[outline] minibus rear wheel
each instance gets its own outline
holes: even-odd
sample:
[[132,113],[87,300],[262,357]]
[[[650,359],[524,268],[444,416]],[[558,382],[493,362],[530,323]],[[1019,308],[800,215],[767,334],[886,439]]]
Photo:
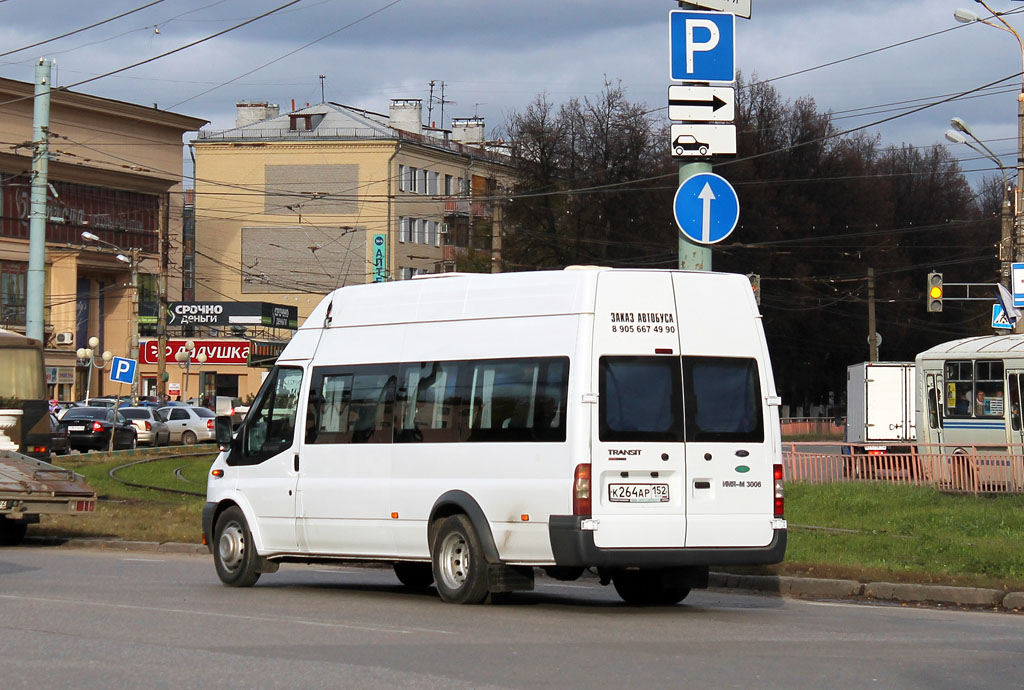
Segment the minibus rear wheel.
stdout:
[[468,517],[462,514],[456,514],[443,519],[433,532],[434,536],[431,550],[434,581],[441,599],[447,603],[464,604],[475,604],[483,602],[488,597],[487,564],[480,541]]
[[241,510],[236,506],[231,506],[222,512],[216,523],[213,554],[218,575],[224,584],[231,586],[244,587],[252,586],[259,578],[258,557],[253,545],[251,533]]
[[636,606],[670,605],[678,603],[684,599],[690,592],[691,588],[673,583],[667,575],[660,570],[654,569],[624,570],[617,570],[612,577],[613,586],[621,598],[628,604]]

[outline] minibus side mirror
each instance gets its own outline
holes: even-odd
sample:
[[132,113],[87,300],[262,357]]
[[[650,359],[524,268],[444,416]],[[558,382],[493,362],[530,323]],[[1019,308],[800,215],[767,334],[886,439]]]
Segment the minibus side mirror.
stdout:
[[230,448],[232,440],[232,426],[231,417],[227,415],[222,415],[215,418],[215,437],[221,451],[225,451]]

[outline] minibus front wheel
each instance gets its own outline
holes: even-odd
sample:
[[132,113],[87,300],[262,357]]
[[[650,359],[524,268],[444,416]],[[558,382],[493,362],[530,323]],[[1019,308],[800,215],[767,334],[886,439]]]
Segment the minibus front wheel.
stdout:
[[455,514],[443,519],[433,532],[434,536],[431,551],[434,581],[441,599],[447,603],[464,604],[475,604],[483,602],[488,597],[488,565],[479,539],[468,517],[463,514]]
[[216,522],[213,554],[218,575],[223,583],[230,586],[243,587],[253,586],[261,574],[258,567],[259,559],[253,544],[251,533],[241,509],[236,506],[230,506],[221,513]]

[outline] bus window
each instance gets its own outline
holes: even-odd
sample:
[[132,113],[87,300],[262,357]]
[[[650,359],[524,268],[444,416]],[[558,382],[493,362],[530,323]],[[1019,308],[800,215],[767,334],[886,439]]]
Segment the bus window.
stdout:
[[760,388],[756,361],[752,359],[713,357],[683,357],[683,370],[687,441],[740,441],[763,442],[764,434]]
[[973,393],[973,372],[972,361],[947,361],[945,365],[945,380],[946,384],[945,407],[945,417],[971,417]]
[[929,424],[929,428],[934,429],[940,428],[939,408],[941,397],[941,391],[936,388],[936,383],[934,374],[927,377],[927,404]]
[[1021,418],[1020,397],[1022,378],[1021,374],[1010,374],[1009,379],[1008,396],[1010,404],[1011,420],[1011,426],[1013,430],[1018,431],[1022,428]]
[[1004,417],[1003,364],[1002,360],[980,360],[975,363],[975,417]]

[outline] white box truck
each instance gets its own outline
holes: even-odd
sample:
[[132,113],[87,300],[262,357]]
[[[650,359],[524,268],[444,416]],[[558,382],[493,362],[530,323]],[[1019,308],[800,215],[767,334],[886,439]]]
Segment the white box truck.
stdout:
[[[913,362],[864,362],[848,366],[847,385],[847,421],[843,440],[853,445],[844,450],[855,456],[909,453],[916,440],[916,385],[915,366]],[[847,475],[859,476],[871,467],[852,458],[847,463]]]

